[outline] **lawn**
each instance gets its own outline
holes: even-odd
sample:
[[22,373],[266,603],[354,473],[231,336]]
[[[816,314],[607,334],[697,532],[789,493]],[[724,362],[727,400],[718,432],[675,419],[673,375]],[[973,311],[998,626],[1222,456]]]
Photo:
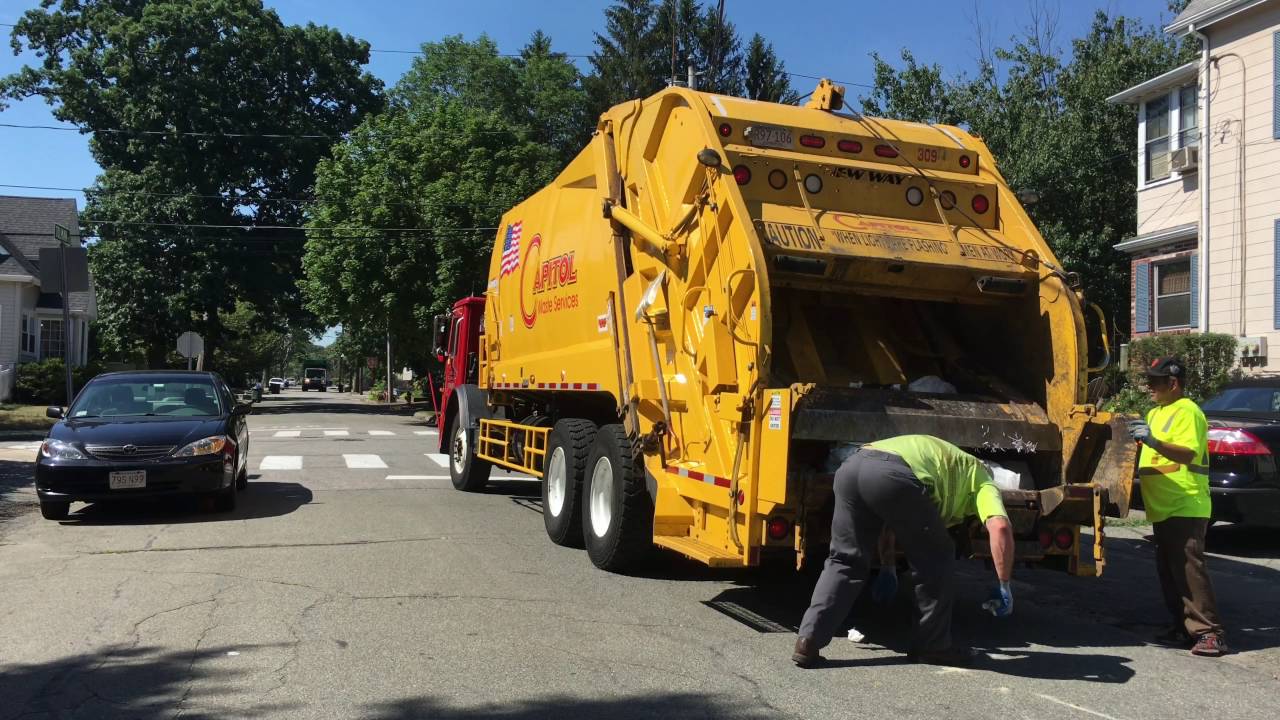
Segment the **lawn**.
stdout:
[[24,430],[41,431],[46,430],[54,424],[55,420],[46,417],[46,406],[9,404],[0,404],[0,431],[20,431]]

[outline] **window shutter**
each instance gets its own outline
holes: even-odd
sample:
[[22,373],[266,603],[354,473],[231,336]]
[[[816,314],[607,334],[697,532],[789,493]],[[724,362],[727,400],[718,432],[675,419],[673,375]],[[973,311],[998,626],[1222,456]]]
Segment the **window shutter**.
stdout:
[[1273,37],[1273,137],[1280,140],[1280,32],[1276,32]]
[[1134,275],[1135,332],[1144,333],[1151,332],[1152,321],[1151,274],[1151,266],[1149,262],[1142,262],[1134,266]]
[[1190,297],[1189,324],[1193,330],[1198,328],[1198,312],[1199,308],[1198,297],[1199,284],[1198,271],[1198,252],[1193,252],[1189,258],[1190,276]]
[[1275,220],[1274,233],[1275,246],[1273,258],[1273,272],[1274,276],[1273,291],[1273,325],[1274,329],[1280,329],[1280,220]]

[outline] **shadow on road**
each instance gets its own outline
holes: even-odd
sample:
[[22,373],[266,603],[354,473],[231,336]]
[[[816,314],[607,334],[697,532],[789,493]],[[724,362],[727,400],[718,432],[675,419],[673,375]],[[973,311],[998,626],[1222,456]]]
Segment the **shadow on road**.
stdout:
[[1263,527],[1229,524],[1210,527],[1206,537],[1206,548],[1209,553],[1240,557],[1280,559],[1280,529]]
[[62,525],[71,527],[78,526],[170,524],[221,522],[277,517],[289,514],[312,501],[313,493],[303,485],[291,483],[254,481],[251,479],[246,489],[239,494],[237,507],[234,511],[225,513],[211,512],[207,499],[187,496],[91,503],[71,515]]
[[[236,683],[247,675],[246,671],[217,666],[232,648],[216,647],[194,651],[166,652],[154,647],[131,647],[107,646],[98,652],[72,656],[45,663],[26,665],[0,663],[0,718],[35,717],[91,717],[105,720],[128,719],[147,720],[180,716],[194,720],[226,716],[226,708],[209,713],[188,707],[211,699],[220,704],[227,702],[220,697],[237,692]],[[238,717],[254,717],[277,713],[287,716],[298,710],[294,704],[271,703],[248,706],[237,704],[234,714]],[[265,646],[235,646],[234,651],[247,655]]]
[[411,405],[402,402],[389,406],[384,404],[366,403],[353,400],[349,394],[335,394],[334,398],[315,401],[303,401],[297,396],[272,396],[264,395],[263,400],[254,405],[251,415],[310,414],[351,414],[399,416],[410,417],[418,411],[431,409],[430,403],[415,403]]
[[596,699],[550,695],[510,704],[487,704],[464,708],[452,706],[429,697],[409,698],[367,706],[359,716],[373,720],[413,720],[429,718],[433,720],[475,720],[494,718],[501,720],[553,720],[599,718],[618,720],[661,718],[668,719],[759,718],[775,720],[779,711],[757,704],[751,704],[708,692],[698,693],[659,692],[652,694]]

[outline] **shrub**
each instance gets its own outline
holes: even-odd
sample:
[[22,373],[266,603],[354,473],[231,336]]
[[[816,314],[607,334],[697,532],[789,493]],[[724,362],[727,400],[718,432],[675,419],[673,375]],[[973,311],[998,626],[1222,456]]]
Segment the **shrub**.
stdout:
[[[65,367],[62,359],[54,358],[36,362],[24,363],[18,366],[15,381],[15,398],[21,402],[33,404],[56,405],[65,405]],[[73,384],[76,392],[99,372],[97,366],[73,367]]]
[[1195,402],[1200,403],[1218,393],[1225,384],[1233,378],[1236,363],[1237,342],[1235,336],[1213,333],[1158,336],[1136,340],[1129,344],[1129,366],[1126,370],[1126,386],[1120,389],[1104,406],[1108,410],[1143,414],[1153,406],[1146,389],[1145,370],[1154,358],[1169,356],[1181,357],[1186,366],[1186,395]]

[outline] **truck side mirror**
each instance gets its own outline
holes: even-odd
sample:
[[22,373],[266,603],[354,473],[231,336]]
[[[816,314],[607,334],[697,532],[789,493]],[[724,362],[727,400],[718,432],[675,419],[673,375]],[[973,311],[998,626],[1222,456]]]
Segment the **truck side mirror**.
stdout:
[[433,336],[432,343],[433,353],[439,361],[443,362],[446,355],[449,338],[449,333],[451,322],[451,315],[438,315],[433,318]]

